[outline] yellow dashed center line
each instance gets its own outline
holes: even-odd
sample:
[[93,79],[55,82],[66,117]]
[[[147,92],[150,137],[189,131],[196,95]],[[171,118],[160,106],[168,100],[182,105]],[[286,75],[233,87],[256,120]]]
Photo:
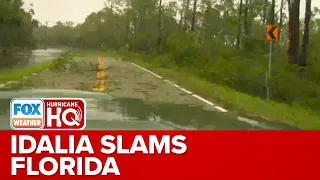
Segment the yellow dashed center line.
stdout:
[[97,73],[97,77],[96,81],[95,86],[93,89],[93,91],[98,92],[96,91],[103,92],[106,90],[105,85],[106,73],[104,71],[104,62],[102,58],[100,57],[98,57],[98,69],[99,71]]

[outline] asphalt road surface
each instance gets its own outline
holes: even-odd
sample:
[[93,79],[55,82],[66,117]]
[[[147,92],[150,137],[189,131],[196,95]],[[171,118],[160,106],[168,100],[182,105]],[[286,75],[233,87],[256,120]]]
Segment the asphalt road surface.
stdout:
[[94,87],[97,87],[97,72],[94,68],[98,63],[98,56],[87,56],[77,58],[69,64],[62,70],[48,70],[41,73],[32,75],[19,82],[19,88],[10,87],[1,92],[0,99],[1,110],[0,115],[1,120],[0,127],[2,129],[10,128],[8,120],[9,104],[11,98],[18,97],[75,97],[84,98],[87,102],[87,128],[90,129],[247,129],[295,129],[295,128],[279,122],[275,122],[258,119],[250,119],[238,116],[214,105],[199,96],[190,94],[189,90],[183,90],[179,87],[161,78],[149,71],[131,63],[108,57],[99,57],[103,62],[105,68],[104,75],[103,92],[92,92]]

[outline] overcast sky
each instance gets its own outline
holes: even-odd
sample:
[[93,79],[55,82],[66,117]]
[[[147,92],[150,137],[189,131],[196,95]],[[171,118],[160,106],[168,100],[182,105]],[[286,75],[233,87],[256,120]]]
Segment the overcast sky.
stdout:
[[[49,23],[49,25],[53,25],[58,21],[66,22],[67,21],[71,21],[77,23],[81,23],[85,21],[86,16],[93,12],[96,12],[100,10],[104,7],[104,2],[107,0],[24,0],[26,8],[29,4],[33,3],[34,7],[35,15],[35,19],[39,20],[44,25],[47,20]],[[301,0],[301,8],[300,13],[302,19],[304,16],[305,0]],[[312,6],[315,7],[315,6],[320,7],[320,0],[312,0]],[[167,2],[171,0],[163,0]],[[281,0],[277,0],[278,3]]]

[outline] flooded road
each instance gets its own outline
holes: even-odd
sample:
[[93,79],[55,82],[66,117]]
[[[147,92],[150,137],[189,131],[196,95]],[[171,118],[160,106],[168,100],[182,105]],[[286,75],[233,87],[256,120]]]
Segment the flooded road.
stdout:
[[6,70],[10,69],[21,68],[41,62],[53,59],[59,57],[66,50],[60,49],[55,49],[51,48],[53,49],[46,49],[48,50],[40,49],[28,51],[13,53],[12,55],[0,56],[0,70]]
[[223,113],[212,110],[207,110],[199,106],[198,107],[181,104],[154,102],[147,102],[139,99],[121,98],[114,98],[105,93],[100,93],[72,90],[47,90],[35,89],[32,90],[8,91],[0,93],[0,129],[10,129],[10,109],[9,105],[12,98],[23,97],[21,98],[57,97],[61,98],[64,97],[73,98],[71,97],[83,98],[86,102],[87,107],[86,111],[87,115],[87,129],[97,129],[101,130],[112,129],[127,129],[131,130],[152,129],[162,129],[169,130],[180,129],[185,130],[195,129],[209,130],[207,129],[222,130],[258,130],[267,129],[271,130],[292,129],[297,129],[290,126],[279,122],[263,121],[256,120],[254,124],[243,121],[233,114]]

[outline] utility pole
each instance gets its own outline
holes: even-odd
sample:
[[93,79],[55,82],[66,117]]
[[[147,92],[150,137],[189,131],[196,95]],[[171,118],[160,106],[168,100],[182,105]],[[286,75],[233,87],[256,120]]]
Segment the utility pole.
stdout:
[[47,50],[47,46],[48,36],[48,21],[46,21],[46,25],[45,38],[45,42],[44,49]]

